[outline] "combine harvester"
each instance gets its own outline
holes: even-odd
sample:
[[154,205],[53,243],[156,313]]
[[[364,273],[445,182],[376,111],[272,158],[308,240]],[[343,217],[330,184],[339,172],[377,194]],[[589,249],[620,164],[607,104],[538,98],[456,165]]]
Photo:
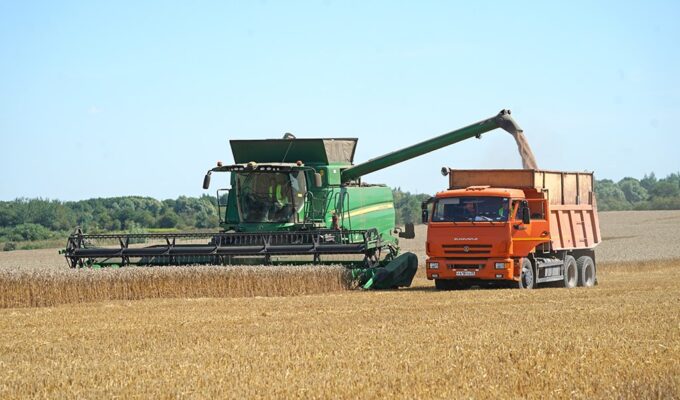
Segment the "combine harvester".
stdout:
[[[288,133],[282,139],[254,140],[230,140],[235,165],[218,165],[207,172],[202,187],[209,189],[212,173],[228,173],[231,189],[217,189],[218,209],[221,231],[206,233],[91,234],[85,234],[78,229],[68,238],[65,256],[70,267],[106,266],[215,264],[219,265],[315,263],[344,264],[351,268],[367,269],[362,275],[366,285],[389,286],[390,281],[410,284],[410,279],[399,278],[405,271],[412,277],[417,267],[417,258],[409,253],[399,256],[398,240],[393,234],[399,232],[399,237],[414,238],[413,225],[400,232],[395,226],[395,214],[392,191],[388,186],[362,183],[363,176],[427,153],[501,127],[513,135],[521,131],[507,110],[502,110],[499,114],[468,126],[353,166],[357,138],[299,139]],[[132,243],[148,243],[143,247]]]

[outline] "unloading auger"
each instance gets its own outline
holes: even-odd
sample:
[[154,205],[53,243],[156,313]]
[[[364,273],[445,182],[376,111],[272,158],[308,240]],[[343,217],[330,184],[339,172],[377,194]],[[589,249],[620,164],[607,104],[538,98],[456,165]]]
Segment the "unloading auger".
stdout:
[[[475,136],[479,139],[483,133],[500,128],[512,133],[521,130],[511,116],[509,110],[503,110],[493,117],[356,165],[353,161],[358,138],[335,138],[299,139],[288,133],[282,139],[230,140],[234,165],[218,165],[207,172],[202,187],[209,189],[212,173],[229,173],[230,188],[217,190],[217,205],[221,231],[209,233],[86,234],[77,228],[69,238],[64,253],[71,268],[99,266],[216,264],[220,265],[294,263],[344,264],[351,268],[373,268],[384,267],[399,254],[397,233],[402,238],[414,238],[413,224],[408,224],[404,230],[396,229],[394,203],[391,189],[384,185],[362,183],[363,176]],[[414,274],[417,267],[417,258],[411,256],[402,258]],[[409,283],[410,279],[401,279],[396,286]],[[370,281],[371,270],[361,275]]]

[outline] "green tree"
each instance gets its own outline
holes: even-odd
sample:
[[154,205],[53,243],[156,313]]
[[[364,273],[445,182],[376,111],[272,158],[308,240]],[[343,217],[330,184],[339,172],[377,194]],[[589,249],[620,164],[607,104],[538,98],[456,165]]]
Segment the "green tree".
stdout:
[[600,211],[614,210],[627,210],[631,208],[631,204],[627,201],[624,192],[611,180],[605,179],[596,181],[595,190],[596,197]]
[[11,229],[10,233],[7,236],[10,241],[30,241],[50,239],[54,235],[51,231],[45,227],[38,224],[28,223],[18,225]]
[[650,191],[651,191],[657,182],[654,172],[651,172],[649,175],[645,174],[643,178],[640,182],[641,186],[649,192]]
[[158,227],[163,228],[175,228],[178,224],[180,220],[177,214],[171,209],[166,209],[161,215],[157,223]]
[[5,227],[17,225],[19,222],[15,205],[10,202],[0,202],[0,227]]
[[397,188],[393,190],[393,193],[396,217],[396,225],[403,225],[406,223],[417,223],[420,221],[421,205],[422,202],[429,197],[429,195],[421,194],[413,194],[401,191],[401,188]]
[[643,187],[637,179],[627,177],[618,182],[619,187],[622,191],[627,201],[634,204],[642,202],[648,199],[648,194],[647,190]]
[[659,181],[653,188],[650,192],[652,196],[656,198],[661,197],[668,197],[666,198],[674,197],[678,197],[680,194],[680,188],[675,182],[669,181]]

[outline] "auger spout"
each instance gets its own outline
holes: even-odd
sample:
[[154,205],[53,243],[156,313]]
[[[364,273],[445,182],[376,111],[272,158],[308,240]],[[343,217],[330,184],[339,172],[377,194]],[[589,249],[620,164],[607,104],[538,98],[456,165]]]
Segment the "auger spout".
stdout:
[[368,174],[394,165],[450,145],[473,137],[479,137],[484,133],[499,128],[503,129],[512,134],[522,130],[511,116],[510,110],[501,110],[497,115],[470,125],[413,145],[375,158],[363,163],[355,165],[342,171],[341,180],[343,183],[351,181]]

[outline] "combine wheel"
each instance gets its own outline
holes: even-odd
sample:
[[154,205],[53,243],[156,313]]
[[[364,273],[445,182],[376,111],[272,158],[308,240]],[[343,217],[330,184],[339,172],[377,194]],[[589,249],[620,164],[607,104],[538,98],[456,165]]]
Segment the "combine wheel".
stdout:
[[522,266],[520,275],[519,286],[520,289],[533,289],[535,286],[535,277],[533,268],[531,262],[528,258],[522,258]]
[[572,255],[566,255],[564,262],[564,288],[573,288],[577,286],[579,273],[578,270],[578,266],[576,261]]
[[583,256],[578,258],[576,262],[578,271],[578,286],[589,287],[594,286],[596,279],[596,272],[594,262],[591,257],[587,256]]

